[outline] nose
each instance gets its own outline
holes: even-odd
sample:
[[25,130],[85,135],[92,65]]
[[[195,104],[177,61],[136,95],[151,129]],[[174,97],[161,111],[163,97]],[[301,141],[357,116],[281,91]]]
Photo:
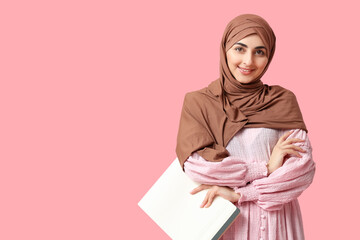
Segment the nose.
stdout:
[[253,60],[253,56],[249,50],[246,54],[245,53],[243,59],[242,63],[246,66],[250,66],[251,65]]

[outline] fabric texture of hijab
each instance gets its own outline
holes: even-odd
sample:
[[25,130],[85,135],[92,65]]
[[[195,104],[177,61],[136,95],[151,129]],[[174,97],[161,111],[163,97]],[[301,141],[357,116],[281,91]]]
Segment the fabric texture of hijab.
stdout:
[[[274,55],[276,38],[269,24],[261,17],[251,14],[245,14],[236,17],[228,23],[222,38],[220,52],[220,77],[214,81],[206,88],[186,94],[181,115],[177,139],[176,154],[182,166],[186,160],[192,153],[196,152],[205,159],[209,161],[220,161],[230,155],[225,147],[233,136],[244,127],[262,127],[280,129],[303,129],[307,131],[300,109],[295,96],[292,92],[279,86],[269,86],[262,83],[261,78],[266,71]],[[243,84],[235,79],[228,67],[225,53],[237,42],[252,34],[258,34],[265,46],[268,62],[263,72],[249,84]]]

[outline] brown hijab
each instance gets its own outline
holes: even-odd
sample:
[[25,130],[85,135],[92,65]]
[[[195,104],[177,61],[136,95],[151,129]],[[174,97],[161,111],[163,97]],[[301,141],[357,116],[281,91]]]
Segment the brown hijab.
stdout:
[[[196,152],[205,159],[209,161],[219,161],[230,155],[225,148],[230,140],[238,131],[244,127],[261,127],[281,129],[292,129],[299,128],[307,131],[302,115],[295,96],[292,92],[279,86],[270,86],[263,84],[260,79],[267,69],[274,55],[276,38],[271,28],[265,20],[257,15],[249,14],[245,14],[237,17],[230,21],[225,30],[222,38],[220,56],[220,78],[214,81],[206,88],[186,94],[181,115],[176,148],[177,156],[182,166],[188,157],[194,152]],[[252,34],[258,34],[264,43],[267,50],[268,63],[261,75],[249,84],[243,84],[236,80],[231,73],[228,67],[226,57],[226,52],[237,42]]]

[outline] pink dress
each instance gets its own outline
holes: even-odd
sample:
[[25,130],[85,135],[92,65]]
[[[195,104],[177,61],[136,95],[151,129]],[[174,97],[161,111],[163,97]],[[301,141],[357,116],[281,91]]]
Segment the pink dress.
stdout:
[[192,154],[183,165],[187,175],[198,183],[231,187],[242,196],[236,204],[240,211],[240,215],[223,236],[221,240],[243,240],[247,239],[272,240],[297,240],[304,239],[304,234],[300,209],[297,198],[312,182],[315,171],[315,165],[313,161],[311,145],[305,130],[296,129],[288,138],[304,138],[305,142],[295,144],[307,151],[306,153],[301,153],[301,158],[292,156],[288,157],[282,166],[268,176],[266,164],[270,158],[271,152],[280,137],[289,130],[284,130],[264,128],[242,128],[231,140],[226,148],[231,155],[220,162],[209,162],[196,153]]

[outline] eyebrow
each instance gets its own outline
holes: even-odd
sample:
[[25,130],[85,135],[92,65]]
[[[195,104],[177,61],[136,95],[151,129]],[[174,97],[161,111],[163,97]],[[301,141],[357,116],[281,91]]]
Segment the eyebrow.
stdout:
[[[240,45],[247,48],[249,47],[247,45],[240,42],[236,42],[238,43],[234,43]],[[263,46],[258,46],[254,48],[257,49],[264,49],[262,48],[267,49]]]

